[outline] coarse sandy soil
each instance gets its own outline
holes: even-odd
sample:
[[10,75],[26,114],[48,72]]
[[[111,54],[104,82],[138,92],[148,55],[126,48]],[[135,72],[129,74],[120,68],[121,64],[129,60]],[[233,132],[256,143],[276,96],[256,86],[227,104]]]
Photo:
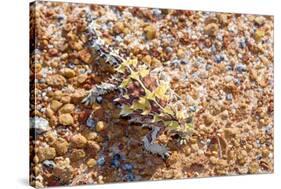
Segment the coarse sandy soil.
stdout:
[[[273,16],[267,16],[208,12],[125,7],[64,3],[37,2],[31,9],[30,26],[31,52],[30,65],[31,109],[30,114],[31,122],[35,122],[31,129],[30,144],[31,185],[38,187],[65,185],[94,184],[118,182],[175,179],[229,175],[268,173],[273,172],[273,49]],[[128,124],[128,121],[119,117],[120,109],[114,105],[113,100],[116,94],[111,93],[103,97],[102,102],[86,106],[80,102],[92,87],[107,80],[112,73],[104,72],[95,62],[87,43],[85,9],[90,10],[95,19],[96,28],[105,43],[127,57],[136,59],[152,68],[163,68],[163,73],[171,78],[171,87],[184,101],[193,116],[193,132],[186,145],[179,145],[176,140],[165,133],[158,137],[157,143],[166,144],[172,154],[166,160],[143,149],[142,138],[149,132],[149,128],[143,128],[136,124]],[[93,120],[87,119],[93,111]]]

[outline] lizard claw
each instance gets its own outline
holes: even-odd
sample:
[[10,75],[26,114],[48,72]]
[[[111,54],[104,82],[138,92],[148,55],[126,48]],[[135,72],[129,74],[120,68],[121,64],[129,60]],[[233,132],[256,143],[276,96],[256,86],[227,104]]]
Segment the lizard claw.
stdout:
[[160,156],[164,159],[168,159],[170,156],[171,155],[171,151],[167,151],[162,155],[164,156]]
[[172,135],[172,139],[173,137],[179,145],[186,145],[188,141],[188,136],[186,134],[182,133],[177,133],[174,135]]
[[95,101],[95,96],[93,94],[92,89],[87,96],[82,100],[82,103],[86,105],[90,105],[94,103]]
[[101,96],[105,95],[112,91],[116,89],[116,86],[112,84],[108,83],[103,83],[99,85],[97,85],[92,89],[90,90],[88,95],[82,100],[82,103],[86,105],[90,105],[97,101],[97,99],[100,95]]
[[179,142],[180,145],[186,145],[187,143],[187,139],[184,137],[180,137]]

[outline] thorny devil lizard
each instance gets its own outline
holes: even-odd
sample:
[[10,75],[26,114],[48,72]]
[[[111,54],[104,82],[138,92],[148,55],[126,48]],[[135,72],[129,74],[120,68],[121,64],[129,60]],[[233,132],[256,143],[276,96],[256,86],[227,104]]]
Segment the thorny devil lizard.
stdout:
[[157,137],[164,131],[174,138],[182,145],[187,143],[187,137],[191,135],[192,131],[192,115],[190,115],[183,103],[182,99],[171,89],[169,81],[160,68],[157,68],[153,70],[149,69],[145,64],[141,64],[135,59],[125,59],[115,51],[100,38],[95,26],[95,21],[90,12],[86,12],[87,29],[86,33],[88,37],[88,44],[94,58],[93,62],[93,66],[104,67],[109,67],[113,72],[112,76],[109,82],[105,82],[95,86],[90,90],[88,95],[82,101],[85,105],[89,105],[95,102],[104,95],[113,92],[117,94],[114,103],[118,104],[121,109],[120,118],[127,118],[129,124],[139,124],[143,127],[147,127],[152,130],[143,138],[144,149],[154,154],[158,154],[164,159],[169,157],[170,153],[166,145],[156,143]]

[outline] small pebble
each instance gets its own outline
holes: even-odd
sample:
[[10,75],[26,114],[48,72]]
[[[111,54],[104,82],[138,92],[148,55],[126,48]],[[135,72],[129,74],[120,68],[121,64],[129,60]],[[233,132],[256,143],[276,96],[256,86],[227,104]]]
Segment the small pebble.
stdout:
[[88,148],[91,152],[96,154],[96,153],[100,151],[101,147],[100,146],[97,142],[93,141],[88,141],[88,145],[87,143]]
[[65,126],[73,125],[74,124],[74,120],[71,114],[67,113],[68,114],[62,114],[59,116],[59,120],[60,124],[64,125]]
[[135,179],[135,175],[133,173],[129,172],[126,176],[127,180],[130,181],[134,181]]
[[241,40],[239,43],[239,47],[243,49],[247,46],[246,43],[246,41],[245,40]]
[[91,168],[95,166],[97,163],[95,159],[89,159],[87,162],[87,166]]
[[82,149],[75,149],[71,152],[70,157],[72,161],[77,161],[82,159],[87,156],[86,155],[86,154],[84,150]]
[[249,166],[249,173],[252,174],[256,174],[258,171],[260,167],[258,163],[256,162],[252,162]]
[[207,64],[205,68],[207,72],[208,71],[212,68],[212,65],[208,64]]
[[147,55],[143,57],[142,60],[145,64],[150,65],[152,61],[152,59],[150,55]]
[[97,164],[100,166],[103,166],[105,164],[105,160],[104,156],[102,156],[97,160]]
[[222,63],[220,62],[224,61],[224,57],[221,55],[216,55],[215,58],[216,63]]
[[255,40],[258,41],[259,41],[264,37],[265,33],[263,30],[258,29],[258,31],[257,29],[254,35]]
[[56,75],[48,75],[46,79],[47,84],[50,86],[59,87],[63,87],[61,86],[65,85],[66,81],[66,79],[62,76],[58,74],[54,74]]
[[236,67],[236,70],[241,73],[247,71],[247,69],[246,65],[242,64],[238,64]]
[[233,77],[229,75],[225,76],[225,81],[228,83],[232,81],[233,79]]
[[128,171],[132,171],[133,167],[134,166],[130,163],[125,163],[123,167],[124,170]]
[[117,153],[118,154],[114,154],[113,159],[120,160],[121,159],[121,155]]
[[157,30],[154,25],[149,25],[145,27],[144,30],[145,34],[147,39],[150,40],[154,39],[156,36]]
[[75,68],[75,64],[71,63],[68,63],[67,66],[68,67],[72,69]]
[[50,105],[50,106],[53,111],[56,111],[64,104],[56,100],[52,100],[51,104]]
[[40,161],[49,160],[54,159],[56,155],[56,152],[55,148],[49,147],[42,147],[44,148],[39,148],[38,150],[38,154],[37,154]]
[[80,134],[76,134],[77,135],[73,135],[71,138],[71,142],[74,147],[81,148],[85,147],[87,143],[87,139],[83,136]]
[[79,75],[77,79],[78,83],[80,83],[80,84],[85,82],[86,81],[88,76],[86,75],[88,74],[82,74],[80,75]]
[[262,26],[265,22],[265,18],[262,16],[257,16],[254,21],[255,21],[255,22],[258,26]]
[[219,28],[217,24],[213,23],[209,23],[211,24],[206,25],[204,29],[205,33],[211,36],[215,36],[217,33]]
[[35,129],[35,133],[38,135],[39,135],[49,130],[50,129],[49,124],[49,123],[46,119],[39,117],[36,116],[35,118],[31,118],[30,121],[30,128]]
[[59,138],[54,142],[53,147],[56,149],[57,155],[61,156],[65,154],[68,150],[68,146],[69,146],[68,142],[64,139],[63,138]]
[[233,97],[232,94],[226,94],[226,100],[231,101]]
[[162,12],[160,9],[153,9],[153,15],[155,15],[157,17],[161,16]]
[[184,65],[190,64],[189,63],[189,61],[187,60],[181,60],[180,63]]
[[205,125],[209,126],[210,125],[213,123],[214,119],[214,117],[208,113],[207,113],[203,115],[203,117]]
[[196,110],[196,106],[191,106],[190,109],[191,112],[195,112]]
[[226,65],[226,70],[229,71],[233,71],[233,67],[230,65]]
[[65,68],[61,71],[64,77],[65,76],[67,78],[71,78],[75,76],[76,75],[75,71],[69,68]]
[[121,167],[120,166],[120,161],[116,159],[113,159],[111,163],[112,167],[117,168]]
[[98,123],[97,121],[96,130],[98,132],[100,132],[104,130],[106,126],[105,123],[106,122],[100,121]]
[[91,117],[93,116],[89,116],[86,122],[87,127],[91,128],[95,128],[96,124],[96,121]]
[[176,66],[180,65],[181,61],[177,59],[173,60],[171,62],[172,65]]
[[173,48],[169,47],[165,47],[167,48],[165,49],[167,53],[172,53],[173,52]]
[[72,104],[66,104],[61,108],[60,108],[59,112],[62,113],[73,113],[75,108],[76,107]]
[[56,165],[54,162],[55,161],[49,160],[44,160],[42,164],[43,164],[43,166],[49,169],[54,169]]

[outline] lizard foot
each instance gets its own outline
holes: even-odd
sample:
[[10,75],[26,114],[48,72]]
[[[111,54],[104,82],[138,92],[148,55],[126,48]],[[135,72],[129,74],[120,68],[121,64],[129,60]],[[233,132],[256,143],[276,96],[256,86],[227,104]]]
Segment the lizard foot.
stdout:
[[174,133],[176,134],[172,134],[171,136],[175,141],[176,139],[176,142],[180,145],[186,145],[188,141],[188,136],[186,134],[180,133]]
[[82,103],[86,105],[90,105],[94,103],[96,99],[96,97],[94,93],[94,89],[91,89],[89,93],[82,101]]
[[186,145],[187,143],[187,138],[185,137],[179,137],[178,142],[180,145]]
[[159,155],[164,159],[170,158],[168,157],[172,154],[171,153],[166,146],[155,143],[151,144],[146,144],[144,145],[145,149],[146,150],[152,153],[153,154],[157,154]]
[[143,140],[144,144],[144,147],[146,151],[148,151],[153,154],[157,154],[160,155],[163,159],[167,159],[170,155],[171,153],[165,145],[158,144],[156,143],[150,142],[147,136],[145,136]]
[[94,102],[98,102],[100,97],[107,94],[110,92],[111,92],[118,88],[114,85],[109,83],[103,83],[99,85],[97,85],[92,89],[91,89],[89,93],[82,101],[82,103],[86,105],[90,105],[94,103]]

